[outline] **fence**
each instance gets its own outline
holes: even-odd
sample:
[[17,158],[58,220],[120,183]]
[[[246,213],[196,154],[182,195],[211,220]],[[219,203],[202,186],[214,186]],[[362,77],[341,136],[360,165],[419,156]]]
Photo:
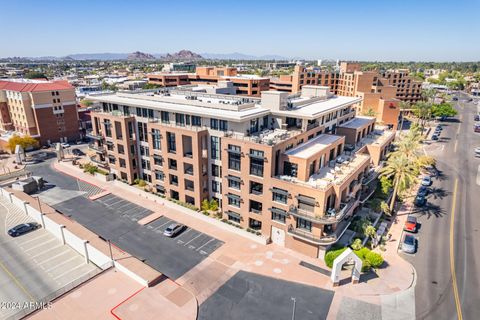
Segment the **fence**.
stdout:
[[27,177],[31,175],[31,174],[32,173],[25,169],[24,169],[13,172],[12,172],[5,174],[0,175],[0,182],[10,180],[19,177],[23,176]]

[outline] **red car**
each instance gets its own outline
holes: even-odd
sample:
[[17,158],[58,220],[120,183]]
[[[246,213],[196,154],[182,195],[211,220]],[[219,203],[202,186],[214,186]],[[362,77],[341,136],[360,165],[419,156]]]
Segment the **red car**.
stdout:
[[416,217],[412,216],[408,216],[404,226],[404,230],[410,232],[416,233],[417,232],[417,228],[418,226]]

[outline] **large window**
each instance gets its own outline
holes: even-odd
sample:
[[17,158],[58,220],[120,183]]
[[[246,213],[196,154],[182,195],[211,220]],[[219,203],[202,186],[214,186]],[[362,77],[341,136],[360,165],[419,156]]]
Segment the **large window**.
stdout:
[[191,125],[194,126],[201,126],[201,117],[197,116],[191,116]]
[[161,150],[161,137],[160,130],[156,129],[152,129],[151,132],[152,137],[153,149],[157,150]]
[[272,188],[272,200],[276,202],[285,204],[287,203],[288,195],[288,191],[286,190],[281,189],[277,188]]
[[287,222],[286,221],[287,212],[284,210],[274,207],[272,207],[271,211],[272,215],[271,216],[272,220],[283,223]]
[[311,232],[312,228],[312,223],[309,221],[301,218],[297,218],[297,225],[296,223],[297,228],[306,230],[310,232]]
[[314,198],[301,195],[300,194],[297,198],[298,202],[298,208],[301,210],[309,212],[314,212],[315,205],[315,201],[316,202]]
[[250,181],[250,192],[251,194],[260,195],[263,193],[263,184],[254,181]]
[[297,177],[298,167],[298,165],[294,163],[292,163],[288,161],[284,161],[284,175],[290,176],[293,177]]
[[161,119],[162,123],[169,123],[170,119],[169,121],[169,112],[165,111],[161,111]]
[[213,163],[211,168],[212,170],[212,176],[216,177],[220,177],[221,175],[221,167],[217,165],[214,164]]
[[168,152],[173,153],[177,152],[176,151],[176,143],[175,134],[170,132],[167,132],[167,136]]
[[228,121],[211,118],[210,123],[210,125],[211,129],[223,131],[228,131]]
[[257,214],[261,214],[262,212],[262,203],[257,201],[251,200],[249,202],[249,208],[250,212],[256,213]]
[[258,150],[250,149],[250,155],[249,153],[250,159],[250,174],[253,175],[263,177],[264,165],[264,152]]
[[241,148],[238,146],[229,144],[228,147],[228,151],[229,155],[228,164],[229,169],[239,171],[241,170]]
[[180,113],[176,113],[175,115],[176,125],[181,126],[185,126],[185,115]]
[[240,196],[232,194],[227,194],[228,203],[231,207],[232,206],[240,208]]
[[227,177],[228,181],[228,187],[231,188],[239,190],[241,189],[241,179],[239,177],[233,176],[229,176]]
[[221,183],[218,181],[212,180],[212,192],[217,193],[221,193]]
[[221,158],[220,143],[220,139],[219,137],[211,136],[211,158],[215,160],[220,160]]

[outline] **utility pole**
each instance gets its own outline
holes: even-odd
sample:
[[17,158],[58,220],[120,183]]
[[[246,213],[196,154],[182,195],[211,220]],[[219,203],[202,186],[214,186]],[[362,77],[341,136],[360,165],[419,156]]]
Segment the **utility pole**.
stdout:
[[296,299],[295,297],[291,297],[291,299],[293,302],[292,316],[292,320],[295,320],[295,315],[296,303]]

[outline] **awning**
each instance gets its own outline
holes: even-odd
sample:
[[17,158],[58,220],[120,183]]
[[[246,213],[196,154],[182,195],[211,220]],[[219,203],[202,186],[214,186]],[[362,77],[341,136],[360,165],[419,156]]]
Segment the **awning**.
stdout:
[[229,193],[225,196],[227,196],[227,198],[229,198],[233,199],[238,200],[240,201],[241,197],[237,195]]
[[229,153],[231,153],[241,155],[241,151],[228,148],[225,150]]
[[154,153],[153,158],[156,159],[162,160],[164,158],[160,155],[155,154]]
[[236,176],[228,175],[225,177],[229,180],[230,180],[240,183],[242,182],[241,178]]
[[229,210],[229,211],[224,212],[229,216],[239,219],[241,219],[241,215],[235,212]]
[[156,187],[157,190],[161,191],[165,191],[165,187],[161,185],[157,184]]
[[286,196],[289,196],[289,192],[286,190],[281,189],[273,187],[273,188],[270,189],[270,191]]
[[274,207],[267,209],[274,213],[282,215],[285,215],[286,217],[287,213],[285,210],[284,210]]
[[265,161],[265,157],[264,156],[260,156],[256,154],[249,153],[248,156],[251,158],[257,159],[263,161]]
[[297,195],[296,198],[300,201],[304,203],[306,203],[315,206],[316,204],[316,200],[314,198],[301,195]]

